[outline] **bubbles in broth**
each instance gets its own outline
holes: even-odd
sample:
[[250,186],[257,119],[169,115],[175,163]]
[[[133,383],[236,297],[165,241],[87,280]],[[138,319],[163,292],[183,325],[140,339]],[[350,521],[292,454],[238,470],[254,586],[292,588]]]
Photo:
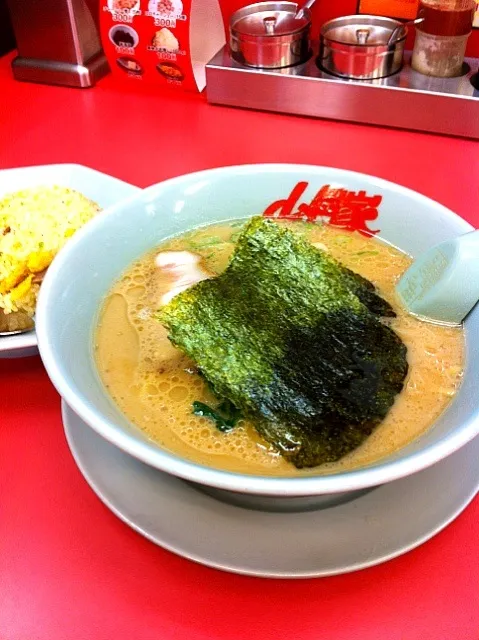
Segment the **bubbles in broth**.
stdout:
[[199,401],[209,405],[217,402],[195,369],[195,364],[169,343],[166,329],[154,318],[161,296],[168,291],[170,284],[155,267],[154,260],[160,250],[191,251],[201,256],[206,269],[217,274],[224,270],[232,253],[242,223],[238,221],[227,224],[204,227],[164,243],[132,265],[114,286],[105,301],[95,338],[97,366],[102,380],[114,400],[127,417],[161,447],[180,456],[205,465],[236,472],[276,476],[301,476],[322,473],[332,473],[362,467],[389,455],[423,434],[445,409],[458,389],[463,372],[464,344],[462,328],[429,324],[410,316],[399,307],[395,298],[395,284],[412,261],[409,256],[378,240],[335,229],[329,226],[286,222],[312,242],[321,244],[334,258],[374,283],[380,295],[392,304],[398,316],[388,323],[408,347],[409,373],[403,390],[385,419],[362,445],[339,461],[311,469],[299,470],[282,458],[274,448],[260,438],[251,424],[243,419],[230,433],[221,433],[208,418],[192,415],[192,402]]

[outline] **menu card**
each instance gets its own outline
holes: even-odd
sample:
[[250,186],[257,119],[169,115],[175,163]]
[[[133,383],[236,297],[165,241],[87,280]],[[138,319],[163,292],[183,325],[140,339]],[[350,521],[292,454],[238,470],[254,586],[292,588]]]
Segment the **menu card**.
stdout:
[[103,48],[113,73],[131,83],[137,82],[189,91],[202,91],[206,84],[205,65],[225,43],[224,25],[218,0],[102,0],[100,6],[100,29]]

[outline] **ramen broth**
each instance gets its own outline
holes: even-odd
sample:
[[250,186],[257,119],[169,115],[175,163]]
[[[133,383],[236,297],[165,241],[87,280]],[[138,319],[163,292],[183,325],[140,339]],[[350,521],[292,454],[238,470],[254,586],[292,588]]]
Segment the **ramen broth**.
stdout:
[[368,465],[400,449],[424,433],[445,409],[458,389],[463,372],[464,344],[462,328],[434,325],[412,317],[399,307],[395,298],[395,286],[400,276],[412,262],[410,257],[387,244],[328,226],[289,222],[293,229],[302,233],[312,242],[322,244],[334,258],[373,282],[382,296],[394,306],[398,318],[387,321],[408,347],[409,373],[403,390],[385,419],[362,445],[339,461],[311,469],[299,470],[285,460],[267,443],[260,438],[250,423],[242,420],[230,433],[221,433],[208,418],[192,415],[192,403],[196,400],[215,406],[218,401],[208,390],[192,362],[169,342],[166,330],[155,317],[161,297],[171,286],[171,280],[161,274],[153,261],[160,250],[190,251],[202,256],[204,267],[216,274],[225,269],[239,233],[239,223],[205,227],[168,241],[133,264],[114,286],[105,301],[95,339],[96,358],[100,375],[111,396],[129,420],[161,447],[184,458],[213,467],[241,473],[280,476],[290,476],[339,472]]

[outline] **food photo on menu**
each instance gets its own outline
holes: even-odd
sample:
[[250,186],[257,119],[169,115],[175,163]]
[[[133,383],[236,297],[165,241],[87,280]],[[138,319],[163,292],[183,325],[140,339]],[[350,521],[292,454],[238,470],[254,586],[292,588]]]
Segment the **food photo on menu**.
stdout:
[[2,389],[2,551],[0,565],[0,640],[141,639],[226,640],[280,638],[344,640],[479,640],[479,511],[479,397],[479,190],[479,4],[478,0],[352,0],[250,3],[245,0],[29,0],[0,2],[0,72],[8,102],[0,101],[0,377]]

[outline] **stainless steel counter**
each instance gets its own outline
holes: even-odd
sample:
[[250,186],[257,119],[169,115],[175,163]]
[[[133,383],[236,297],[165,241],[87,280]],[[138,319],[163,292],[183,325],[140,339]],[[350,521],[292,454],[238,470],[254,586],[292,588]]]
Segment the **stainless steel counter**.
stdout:
[[331,75],[319,69],[316,64],[317,46],[315,46],[312,57],[303,65],[277,70],[261,70],[245,67],[236,62],[229,56],[227,46],[218,52],[207,66],[207,98],[210,103],[329,119],[357,122],[479,139],[479,59],[467,59],[462,77],[446,79],[427,77],[413,70],[409,65],[410,53],[406,54],[404,67],[400,72],[388,78],[376,80],[345,80]]

